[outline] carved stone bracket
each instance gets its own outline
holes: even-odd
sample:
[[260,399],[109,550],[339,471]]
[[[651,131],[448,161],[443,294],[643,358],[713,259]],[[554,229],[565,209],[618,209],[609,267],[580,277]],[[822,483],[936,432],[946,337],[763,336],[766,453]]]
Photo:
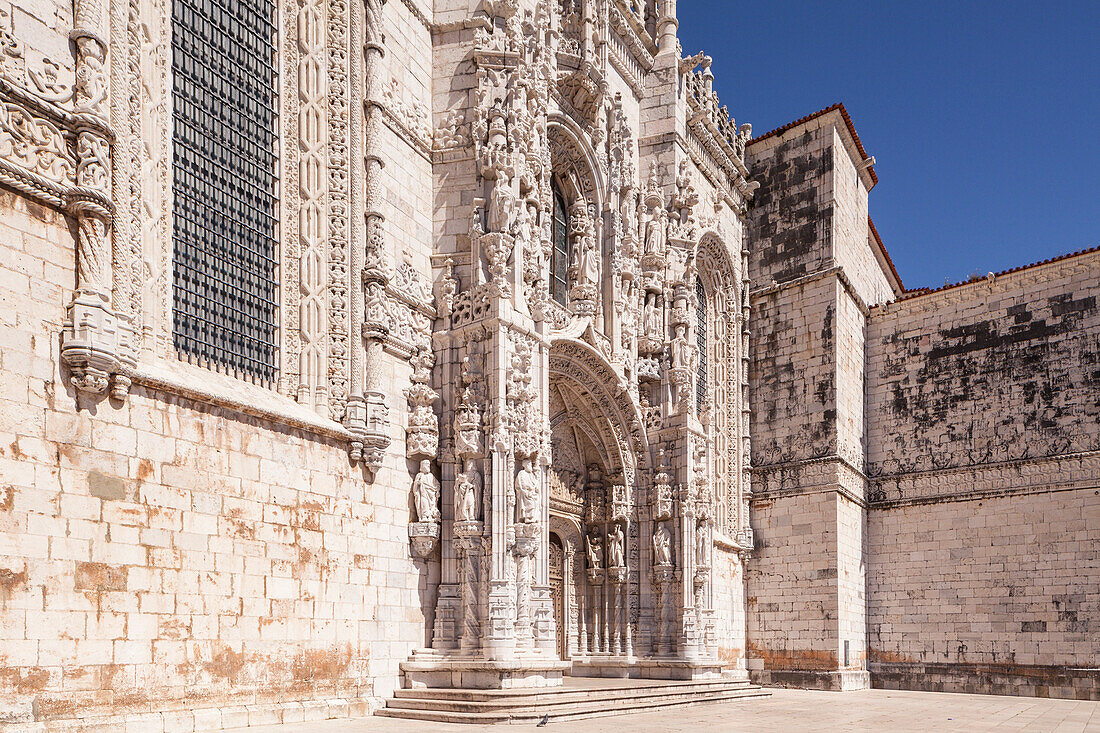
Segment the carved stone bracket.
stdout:
[[415,522],[409,524],[409,535],[413,551],[416,557],[426,559],[433,553],[438,546],[440,534],[440,524],[436,522]]

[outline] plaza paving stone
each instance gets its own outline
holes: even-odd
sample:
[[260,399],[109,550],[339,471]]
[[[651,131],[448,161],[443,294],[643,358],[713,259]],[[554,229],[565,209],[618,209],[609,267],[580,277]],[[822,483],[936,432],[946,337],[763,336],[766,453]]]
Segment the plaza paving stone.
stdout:
[[[738,702],[703,705],[651,713],[627,714],[586,720],[553,722],[541,728],[529,725],[493,727],[502,731],[553,733],[558,730],[573,733],[674,733],[680,731],[705,731],[709,733],[775,733],[791,731],[915,731],[1023,731],[1038,733],[1075,733],[1100,730],[1100,702],[1042,698],[883,690],[867,690],[841,693],[801,690],[773,689],[771,697]],[[247,728],[250,733],[455,733],[481,730],[478,726],[410,721],[375,717]]]

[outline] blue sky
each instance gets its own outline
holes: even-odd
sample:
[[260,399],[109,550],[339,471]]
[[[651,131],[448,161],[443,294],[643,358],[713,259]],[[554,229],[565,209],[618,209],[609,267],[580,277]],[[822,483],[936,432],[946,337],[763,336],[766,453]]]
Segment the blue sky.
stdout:
[[730,2],[679,0],[680,39],[686,56],[701,50],[714,57],[715,89],[738,123],[752,122],[754,136],[837,102],[844,102],[869,154],[876,157],[879,183],[870,195],[870,213],[907,287],[937,286],[1100,244],[1100,1],[1071,2],[797,2]]

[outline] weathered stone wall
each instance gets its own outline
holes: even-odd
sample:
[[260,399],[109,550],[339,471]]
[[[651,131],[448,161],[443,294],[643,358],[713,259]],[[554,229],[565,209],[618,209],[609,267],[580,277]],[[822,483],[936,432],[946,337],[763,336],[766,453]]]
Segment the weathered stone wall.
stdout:
[[754,197],[751,214],[752,242],[750,249],[750,275],[757,286],[767,286],[772,280],[783,282],[830,267],[833,206],[830,174],[834,164],[831,127],[826,131],[819,128],[787,137],[771,147],[750,146],[746,155],[752,179],[761,183]]
[[751,428],[753,466],[762,466],[821,457],[836,453],[836,279],[827,277],[759,294],[753,300],[750,385],[753,407]]
[[[872,684],[884,687],[1088,698],[1100,697],[1097,674],[1086,672],[1100,655],[1100,523],[1100,498],[1095,487],[1100,460],[1087,467],[1074,462],[1055,461],[1048,468],[1048,481],[1077,475],[1079,488],[1042,487],[1035,493],[928,502],[875,508],[868,515],[868,615]],[[950,477],[953,485],[988,483],[978,476],[963,471]],[[1012,468],[995,470],[996,475],[1013,474]]]
[[[34,704],[40,717],[63,716],[76,709],[89,714],[99,702],[121,712],[171,706],[187,707],[388,694],[397,680],[397,663],[425,641],[424,609],[433,585],[407,554],[408,480],[403,458],[395,456],[372,485],[348,464],[344,442],[139,386],[125,404],[78,402],[58,367],[56,335],[71,291],[74,245],[69,221],[55,212],[4,193],[2,261],[14,265],[0,270],[4,338],[0,343],[0,410],[5,416],[0,443],[0,676],[3,682],[2,712],[24,715]],[[407,381],[407,365],[390,363],[389,379]]]
[[745,646],[745,580],[743,570],[743,564],[735,552],[729,552],[717,546],[713,554],[714,570],[714,603],[719,659],[731,670],[744,670],[746,661]]
[[869,306],[891,300],[895,297],[887,275],[875,255],[873,241],[869,237],[868,209],[868,190],[857,169],[857,163],[848,152],[843,140],[843,134],[838,127],[831,127],[834,161],[829,179],[833,217],[832,254],[836,264],[842,267],[855,293]]
[[1100,457],[1100,311],[1096,306],[1100,254],[1091,253],[873,309],[868,330],[869,471],[873,477],[873,509],[869,518],[869,617],[872,669],[878,685],[1087,697],[1100,695],[1096,674],[1083,672],[1100,654],[1100,529]]
[[869,425],[869,463],[875,472],[890,474],[971,465],[1100,449],[1100,318],[1098,277],[1100,254],[1094,253],[907,300],[874,311],[868,331],[868,412],[874,416]]
[[[838,600],[836,555],[834,551],[837,530],[834,498],[826,486],[791,495],[764,498],[753,503],[753,522],[756,533],[756,549],[746,574],[746,614],[749,666],[757,679],[764,673],[807,672],[811,678],[816,672],[837,669],[837,634],[835,625],[827,621],[836,617]],[[763,678],[769,682],[782,682],[778,675]]]

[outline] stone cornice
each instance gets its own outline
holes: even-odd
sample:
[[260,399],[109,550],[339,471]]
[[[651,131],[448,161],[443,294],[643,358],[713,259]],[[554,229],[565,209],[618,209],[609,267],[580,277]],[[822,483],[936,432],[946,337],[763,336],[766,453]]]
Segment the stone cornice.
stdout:
[[[750,467],[749,471],[753,476],[754,495],[751,502],[771,501],[775,499],[822,493],[837,493],[863,508],[868,506],[865,490],[868,480],[863,472],[842,456],[833,454],[824,456]],[[782,486],[767,488],[769,476],[781,471],[799,473],[797,485]]]
[[750,301],[764,296],[773,294],[789,288],[798,287],[835,275],[845,290],[850,296],[862,314],[866,317],[870,315],[871,309],[855,289],[842,266],[838,265],[833,265],[793,279],[760,287],[749,292]]
[[[968,501],[1019,495],[1100,488],[1100,450],[1077,453],[1039,457],[877,476],[871,479],[870,504],[877,509],[952,501]],[[967,474],[965,481],[960,481],[960,474]],[[958,490],[960,485],[970,488]]]

